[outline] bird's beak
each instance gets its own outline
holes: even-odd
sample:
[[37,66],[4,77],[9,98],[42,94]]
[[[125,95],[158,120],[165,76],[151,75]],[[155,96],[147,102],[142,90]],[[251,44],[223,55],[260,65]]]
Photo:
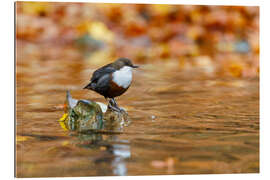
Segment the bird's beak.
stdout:
[[132,64],[132,68],[139,68],[139,66],[133,65]]

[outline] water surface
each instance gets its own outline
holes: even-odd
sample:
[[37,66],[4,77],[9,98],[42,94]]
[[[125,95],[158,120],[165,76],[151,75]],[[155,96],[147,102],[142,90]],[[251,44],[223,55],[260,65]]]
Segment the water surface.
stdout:
[[197,69],[181,70],[174,66],[161,64],[149,65],[144,65],[134,73],[133,84],[125,94],[118,99],[118,104],[127,110],[132,121],[130,125],[124,128],[123,133],[109,134],[79,134],[67,131],[60,126],[58,120],[63,114],[62,104],[64,103],[66,89],[71,90],[71,94],[78,99],[89,99],[105,103],[105,99],[96,93],[81,89],[87,84],[91,74],[97,66],[92,65],[88,60],[56,57],[49,58],[33,54],[27,54],[27,48],[17,54],[17,97],[16,112],[17,120],[16,124],[17,136],[16,146],[17,164],[16,172],[18,177],[86,176],[127,175],[190,174],[213,173],[259,173],[259,79],[238,79],[210,76]]

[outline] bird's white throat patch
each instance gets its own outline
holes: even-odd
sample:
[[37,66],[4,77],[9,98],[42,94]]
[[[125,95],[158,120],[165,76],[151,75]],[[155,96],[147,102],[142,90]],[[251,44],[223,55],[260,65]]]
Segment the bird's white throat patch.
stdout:
[[113,81],[119,86],[124,87],[122,88],[126,88],[131,84],[132,78],[132,68],[128,66],[125,66],[123,67],[119,70],[114,72],[113,75]]

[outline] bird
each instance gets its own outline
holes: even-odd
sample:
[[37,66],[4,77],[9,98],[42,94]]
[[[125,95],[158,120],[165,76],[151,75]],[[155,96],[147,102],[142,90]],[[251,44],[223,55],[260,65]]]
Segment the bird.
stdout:
[[138,68],[139,66],[133,64],[131,60],[127,58],[118,58],[117,60],[100,68],[95,71],[94,72],[90,80],[90,83],[86,85],[83,89],[88,89],[94,91],[103,96],[107,100],[109,97],[109,102],[108,107],[116,111],[121,112],[122,110],[123,109],[119,108],[114,98],[120,96],[127,91],[130,86],[132,82],[132,72],[134,68]]

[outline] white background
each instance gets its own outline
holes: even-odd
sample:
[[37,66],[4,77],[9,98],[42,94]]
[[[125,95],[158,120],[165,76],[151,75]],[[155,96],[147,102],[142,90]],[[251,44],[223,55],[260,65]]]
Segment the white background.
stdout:
[[[101,0],[103,1],[80,0],[80,2],[115,2],[122,3],[127,2],[131,3],[184,4],[219,5],[255,5],[260,6],[260,174],[241,174],[219,175],[189,175],[167,176],[128,176],[129,179],[138,179],[138,178],[159,180],[164,179],[195,179],[206,180],[217,179],[221,180],[236,179],[243,179],[247,180],[252,179],[270,179],[270,160],[269,156],[270,150],[269,146],[270,142],[269,136],[270,128],[270,107],[268,102],[270,101],[270,90],[269,86],[270,82],[270,60],[269,56],[270,48],[270,30],[269,26],[270,22],[270,0],[188,0],[123,0]],[[0,87],[1,91],[0,96],[0,173],[0,178],[4,180],[9,179],[14,179],[14,113],[15,109],[14,100],[14,23],[14,0],[1,0],[0,13],[1,13],[0,32],[1,37],[0,40],[0,57],[1,67],[0,71],[1,75]],[[73,177],[65,179],[115,179],[124,180],[128,177],[92,177],[75,178]],[[65,2],[73,2],[76,0],[65,0]],[[64,179],[62,178],[52,178],[55,179]],[[42,178],[45,179],[53,179],[51,178]]]

